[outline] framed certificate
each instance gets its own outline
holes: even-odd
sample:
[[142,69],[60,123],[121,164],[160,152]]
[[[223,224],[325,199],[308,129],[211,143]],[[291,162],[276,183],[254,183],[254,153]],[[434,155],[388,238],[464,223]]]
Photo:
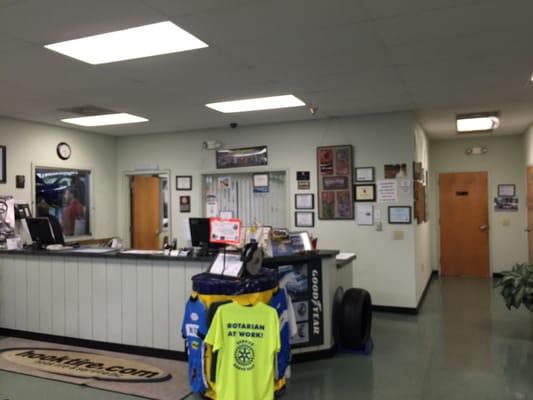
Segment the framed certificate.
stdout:
[[355,181],[356,183],[369,182],[374,182],[375,178],[375,168],[373,167],[356,167],[355,170]]
[[388,206],[388,220],[389,224],[411,224],[412,220],[412,211],[411,206]]
[[314,209],[314,194],[295,194],[295,208],[298,209]]
[[354,202],[376,202],[376,184],[363,184],[361,185],[354,185]]
[[192,190],[192,176],[176,176],[176,190]]
[[295,212],[295,226],[298,227],[314,227],[314,212],[305,212],[299,211],[301,212]]
[[501,197],[515,197],[516,193],[516,186],[513,184],[499,184],[498,187],[498,196]]

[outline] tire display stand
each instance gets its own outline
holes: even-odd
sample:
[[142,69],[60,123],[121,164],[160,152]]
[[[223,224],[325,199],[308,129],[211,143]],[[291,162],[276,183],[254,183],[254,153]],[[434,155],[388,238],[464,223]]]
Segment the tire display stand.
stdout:
[[[210,325],[218,306],[233,301],[237,302],[244,305],[254,305],[260,302],[267,304],[269,303],[273,295],[278,289],[278,282],[276,270],[262,269],[258,275],[239,278],[234,278],[206,273],[199,274],[192,277],[193,292],[193,296],[197,296],[204,304],[206,308],[208,317],[207,325]],[[216,375],[217,353],[212,352],[211,346],[207,345],[204,357],[204,370],[206,379],[207,389],[204,396],[210,399],[216,399]],[[275,391],[280,394],[285,389],[286,383],[285,377],[274,382]]]

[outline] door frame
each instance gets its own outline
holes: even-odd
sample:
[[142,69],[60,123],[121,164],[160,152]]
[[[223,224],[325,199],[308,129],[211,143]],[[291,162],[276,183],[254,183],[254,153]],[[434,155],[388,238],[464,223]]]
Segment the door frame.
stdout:
[[131,233],[130,229],[131,225],[131,200],[129,183],[130,185],[130,177],[138,175],[167,175],[168,180],[169,200],[168,208],[169,212],[169,224],[168,228],[169,236],[169,240],[172,236],[172,189],[173,187],[171,179],[171,173],[170,169],[159,169],[157,170],[145,170],[123,171],[121,179],[122,199],[118,205],[119,209],[123,211],[116,214],[120,218],[118,222],[122,221],[122,227],[119,226],[118,231],[125,247],[127,248],[131,247]]
[[435,223],[435,229],[433,230],[434,246],[439,275],[441,275],[441,267],[440,226],[440,182],[439,184],[440,174],[451,173],[474,173],[485,172],[487,173],[488,211],[489,235],[488,246],[489,244],[489,273],[492,277],[494,269],[493,259],[494,261],[493,246],[494,240],[493,217],[493,212],[492,208],[493,204],[492,197],[492,170],[488,168],[484,170],[443,170],[433,171],[433,175],[429,181],[433,183],[435,190],[430,191],[434,197],[434,201],[430,203],[434,205],[433,215]]

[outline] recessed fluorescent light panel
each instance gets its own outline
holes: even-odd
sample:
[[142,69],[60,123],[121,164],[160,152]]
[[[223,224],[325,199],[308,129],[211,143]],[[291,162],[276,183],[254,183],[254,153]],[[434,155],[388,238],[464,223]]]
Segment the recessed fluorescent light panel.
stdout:
[[304,106],[305,103],[293,95],[283,95],[277,96],[259,98],[255,98],[239,100],[221,102],[206,104],[206,107],[210,108],[223,113],[232,113],[265,110],[287,108]]
[[458,133],[479,132],[489,132],[499,127],[500,122],[499,117],[497,112],[491,112],[489,113],[465,114],[461,115],[457,115],[457,121],[456,121]]
[[90,64],[101,64],[140,58],[172,53],[208,47],[208,45],[194,36],[169,21],[156,23],[97,35],[47,45],[43,47]]
[[148,119],[130,114],[126,113],[116,113],[114,114],[95,115],[93,116],[79,117],[63,119],[61,121],[66,123],[73,124],[81,126],[92,127],[114,125],[137,123],[143,122],[147,122]]

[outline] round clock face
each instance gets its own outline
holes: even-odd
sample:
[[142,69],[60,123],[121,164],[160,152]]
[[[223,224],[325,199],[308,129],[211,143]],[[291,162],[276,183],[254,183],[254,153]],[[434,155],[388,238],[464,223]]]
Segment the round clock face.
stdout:
[[63,142],[61,143],[59,143],[57,147],[57,153],[60,158],[64,160],[67,160],[71,155],[71,149],[69,145],[67,143]]

